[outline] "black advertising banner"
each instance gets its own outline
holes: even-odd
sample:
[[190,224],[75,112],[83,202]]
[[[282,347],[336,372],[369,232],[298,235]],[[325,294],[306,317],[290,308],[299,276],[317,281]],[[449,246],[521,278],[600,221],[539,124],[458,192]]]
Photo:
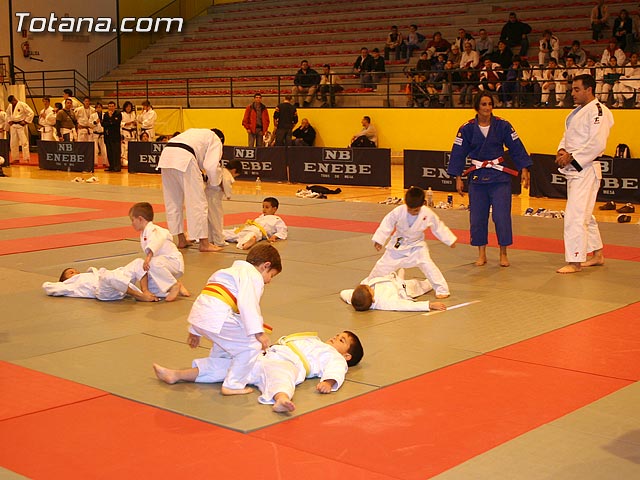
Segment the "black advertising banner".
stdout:
[[387,187],[391,185],[391,164],[390,149],[374,148],[331,148],[309,147],[290,147],[288,153],[290,179],[292,183],[373,186]]
[[39,168],[47,170],[66,170],[76,172],[92,172],[94,168],[94,151],[95,147],[94,142],[63,142],[47,141],[37,140],[38,148]]
[[[426,190],[430,187],[435,191],[456,192],[455,179],[449,176],[447,172],[450,156],[450,151],[404,150],[404,188],[406,189],[412,186],[416,186]],[[521,194],[520,177],[512,177],[512,194]],[[504,165],[514,169],[516,169],[508,153],[503,154],[504,161]],[[467,166],[471,166],[471,161],[467,159]],[[466,180],[465,182],[465,190],[468,189]]]
[[272,181],[288,181],[287,164],[287,147],[255,147],[223,146],[223,163],[226,167],[226,163],[231,160],[240,160],[242,167],[242,171],[239,180],[253,180],[259,176],[261,180]]
[[[602,180],[600,189],[597,197],[598,201],[614,200],[622,202],[640,203],[640,159],[631,159],[603,157],[600,159],[602,170]],[[530,193],[532,197],[566,198],[566,179],[558,170],[555,160],[555,155],[532,154],[533,166],[531,170],[531,188]]]
[[10,167],[10,161],[9,157],[10,149],[10,145],[9,140],[5,139],[0,139],[0,156],[5,159],[4,160],[4,164],[0,166],[3,168]]
[[129,173],[153,173],[157,174],[161,173],[159,169],[156,169],[162,152],[166,143],[162,142],[130,142],[128,144],[128,169]]

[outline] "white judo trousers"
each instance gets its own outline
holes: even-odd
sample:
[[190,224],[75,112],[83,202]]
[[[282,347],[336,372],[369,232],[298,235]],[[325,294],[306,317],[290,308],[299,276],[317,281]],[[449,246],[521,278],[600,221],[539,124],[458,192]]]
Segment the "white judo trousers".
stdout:
[[162,178],[163,192],[169,230],[174,235],[184,233],[184,218],[183,209],[186,209],[187,230],[191,238],[199,239],[208,237],[208,227],[207,223],[208,215],[207,199],[204,190],[202,174],[194,158],[189,163],[185,172],[172,168],[162,168]]
[[9,134],[10,132],[10,145],[12,161],[18,161],[20,154],[20,148],[22,148],[22,157],[24,162],[28,163],[30,159],[29,144],[27,132],[27,127],[19,124],[14,124],[10,126]]
[[596,250],[602,249],[603,245],[598,226],[595,218],[592,213],[595,206],[597,194],[600,185],[601,175],[601,170],[599,162],[594,162],[593,166],[587,168],[578,176],[567,176],[567,201],[564,219],[564,230],[565,258],[566,262],[586,262],[587,254]]
[[223,211],[222,202],[225,195],[223,189],[219,186],[213,186],[207,185],[205,189],[205,195],[207,200],[208,236],[210,242],[218,246],[223,246],[226,244],[223,232],[223,219],[224,215]]

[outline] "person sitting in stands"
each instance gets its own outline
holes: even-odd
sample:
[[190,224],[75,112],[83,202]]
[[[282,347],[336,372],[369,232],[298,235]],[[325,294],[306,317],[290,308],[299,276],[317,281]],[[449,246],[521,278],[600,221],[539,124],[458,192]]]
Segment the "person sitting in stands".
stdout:
[[311,126],[307,118],[303,118],[299,127],[292,132],[294,146],[313,146],[316,137],[316,133],[315,129]]

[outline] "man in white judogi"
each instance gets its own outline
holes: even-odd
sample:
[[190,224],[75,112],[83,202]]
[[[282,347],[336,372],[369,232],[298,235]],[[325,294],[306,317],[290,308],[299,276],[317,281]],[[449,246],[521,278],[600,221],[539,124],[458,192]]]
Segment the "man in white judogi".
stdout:
[[137,121],[140,126],[140,134],[146,132],[149,136],[149,141],[155,141],[155,124],[157,119],[157,115],[155,111],[148,100],[142,101],[142,111],[138,114]]
[[0,105],[0,139],[6,139],[6,137],[7,131],[9,127],[7,123],[7,115],[3,108],[1,104]]
[[214,252],[222,249],[209,243],[207,219],[208,215],[207,202],[202,183],[202,171],[207,175],[207,185],[218,186],[222,179],[221,162],[223,143],[213,130],[192,128],[170,139],[161,154],[157,168],[161,168],[164,200],[169,229],[172,234],[178,236],[178,248],[185,248],[190,245],[184,232],[183,219],[183,208],[186,208],[187,226],[190,236],[199,239],[199,248],[201,252]]
[[87,142],[93,141],[93,130],[95,126],[94,122],[96,121],[95,109],[90,105],[91,101],[89,97],[85,97],[83,100],[83,105],[74,110],[75,116],[78,123],[77,127],[78,137],[78,141]]
[[34,116],[33,110],[25,103],[20,101],[11,94],[8,98],[9,104],[7,111],[7,123],[10,128],[10,136],[11,155],[13,162],[18,161],[20,146],[22,150],[23,161],[28,163],[30,159],[29,144],[27,124],[32,123]]
[[[604,152],[611,127],[614,123],[613,117],[608,108],[595,97],[595,79],[590,75],[580,75],[575,77],[572,86],[572,97],[577,107],[568,116],[565,122],[565,132],[559,144],[556,159],[559,171],[565,175],[567,183],[567,202],[564,219],[565,265],[556,271],[563,274],[579,272],[583,266],[604,265],[603,245],[596,220],[592,213],[594,208],[602,174],[601,167],[598,157]],[[587,261],[588,252],[593,252],[593,256]]]
[[46,96],[42,98],[44,108],[39,113],[38,120],[39,130],[41,133],[41,139],[45,141],[56,141],[55,134],[56,115],[53,108],[50,105],[50,97]]

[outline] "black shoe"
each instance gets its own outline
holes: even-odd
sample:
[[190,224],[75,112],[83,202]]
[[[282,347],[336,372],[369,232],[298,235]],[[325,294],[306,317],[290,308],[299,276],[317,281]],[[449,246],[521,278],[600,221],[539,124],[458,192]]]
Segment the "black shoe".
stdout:
[[615,202],[611,201],[609,201],[599,207],[600,210],[614,210],[616,209],[616,205]]
[[618,223],[629,223],[631,220],[631,216],[624,214],[620,214],[617,219]]
[[634,213],[635,211],[635,207],[630,203],[628,203],[623,206],[617,209],[617,212],[626,214],[627,213]]

